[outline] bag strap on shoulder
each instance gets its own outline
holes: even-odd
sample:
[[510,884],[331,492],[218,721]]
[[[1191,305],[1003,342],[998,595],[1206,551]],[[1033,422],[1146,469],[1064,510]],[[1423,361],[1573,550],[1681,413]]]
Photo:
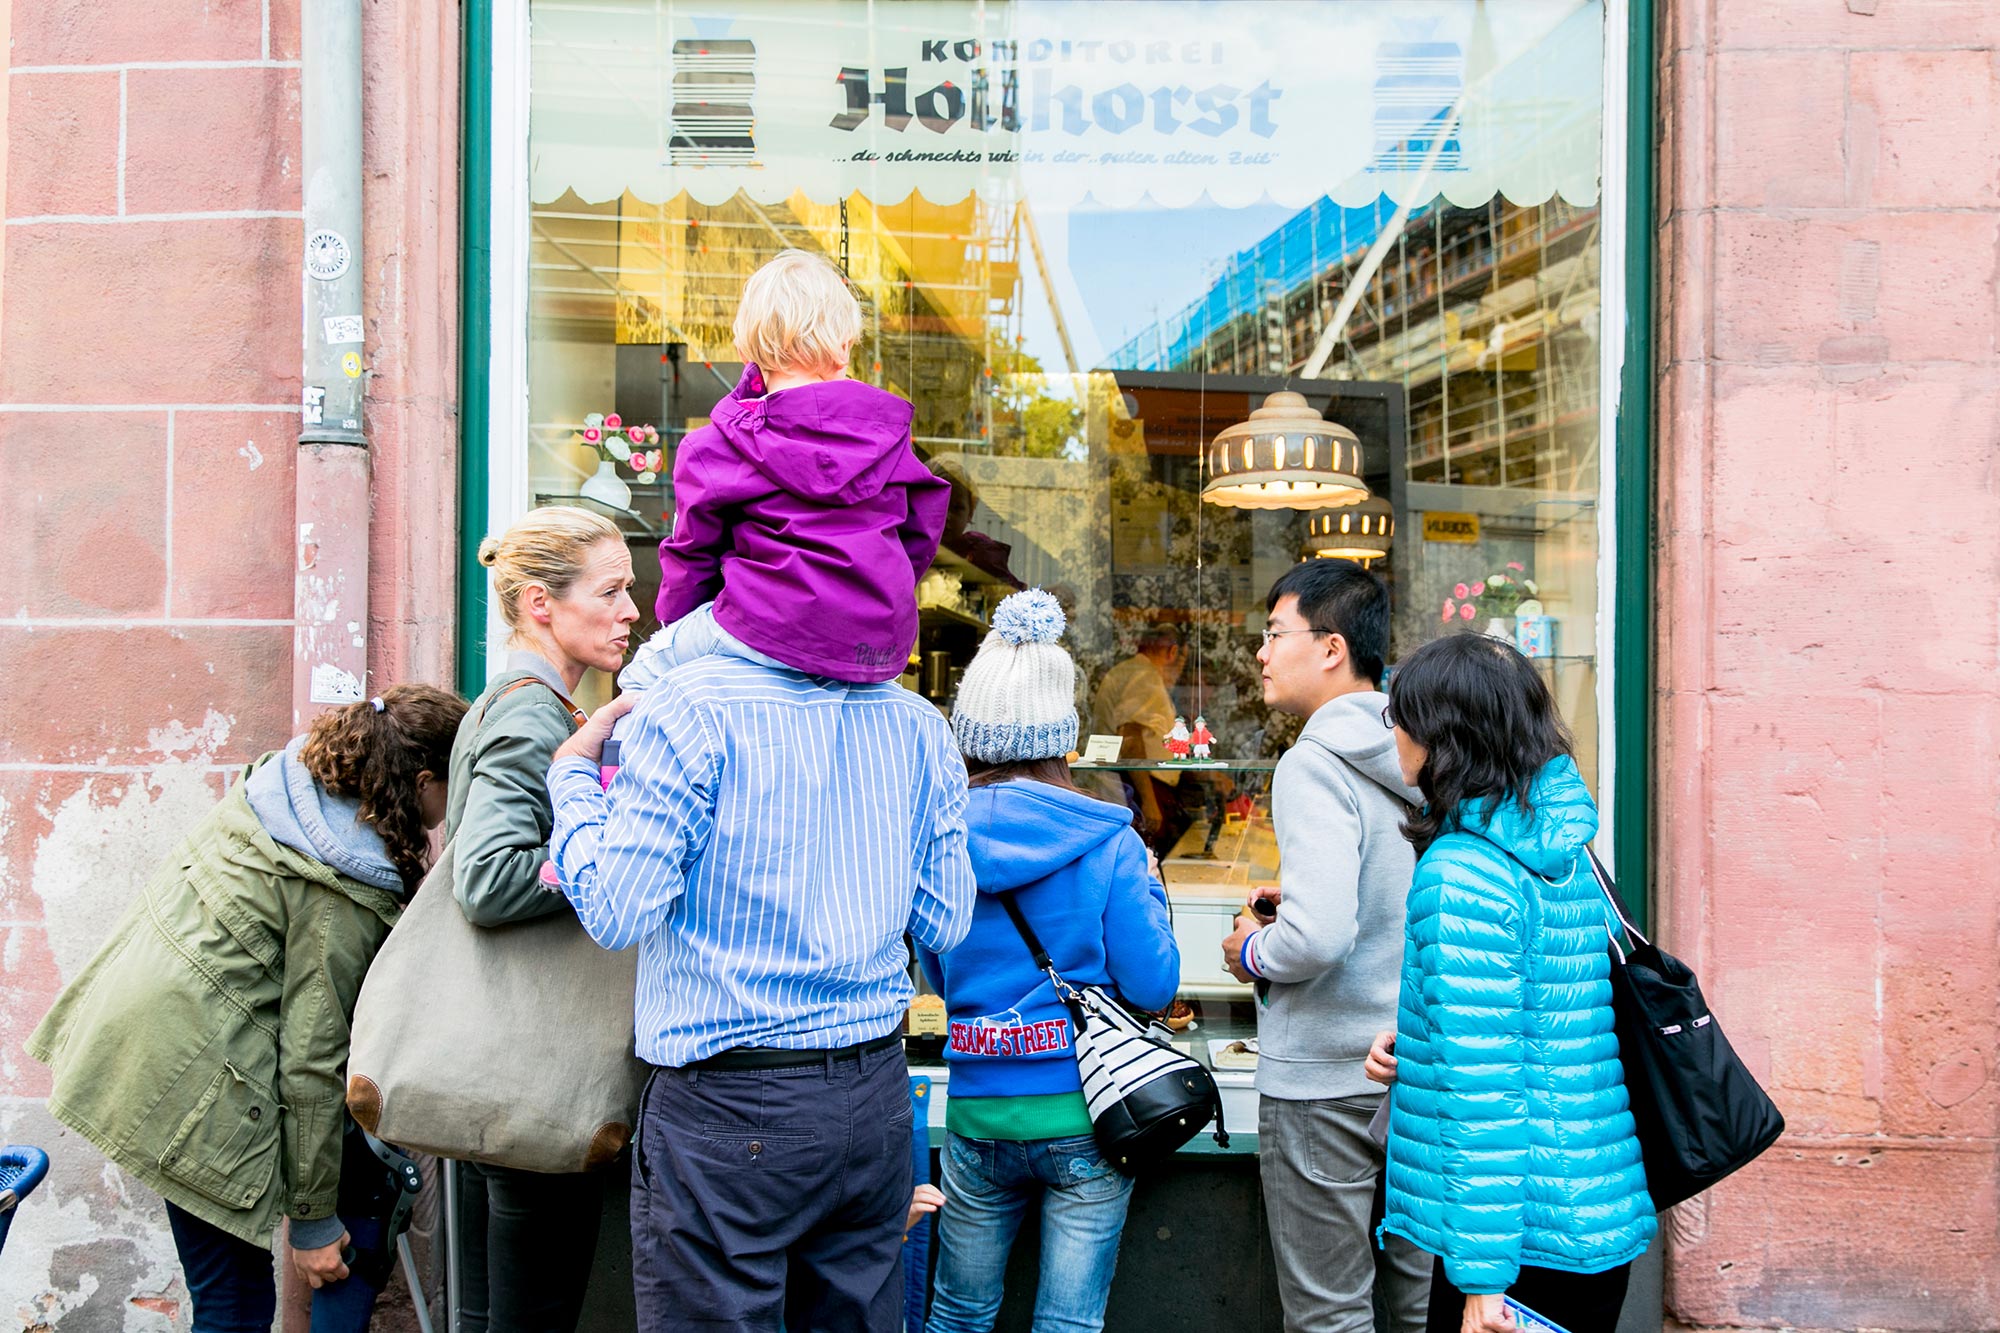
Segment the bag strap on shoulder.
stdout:
[[[1609,872],[1598,857],[1593,848],[1586,846],[1585,850],[1596,882],[1603,896],[1610,907],[1621,929],[1630,940],[1635,940],[1642,946],[1650,946],[1651,942],[1630,918]],[[1622,948],[1619,952],[1621,962],[1624,956]],[[1617,944],[1615,937],[1613,943],[1615,948]]]
[[588,721],[587,715],[568,697],[537,675],[527,674],[512,682],[500,690],[487,700],[477,725],[482,725],[493,706],[501,700],[527,686],[540,685],[548,690],[570,715],[574,723],[580,727]]
[[1069,1006],[1083,1005],[1095,1009],[1081,990],[1061,976],[1048,953],[1017,903],[1013,891],[995,894],[1032,955],[1036,967],[1050,978],[1060,999]]

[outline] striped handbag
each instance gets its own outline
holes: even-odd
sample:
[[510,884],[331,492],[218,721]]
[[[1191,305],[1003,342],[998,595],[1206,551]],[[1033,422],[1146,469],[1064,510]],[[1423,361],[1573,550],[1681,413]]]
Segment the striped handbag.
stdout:
[[1073,1043],[1095,1140],[1108,1161],[1128,1175],[1165,1161],[1213,1120],[1217,1144],[1229,1146],[1218,1089],[1208,1069],[1156,1036],[1098,985],[1074,986],[1061,976],[1010,892],[996,894],[1033,956],[1035,965],[1049,976],[1074,1025]]

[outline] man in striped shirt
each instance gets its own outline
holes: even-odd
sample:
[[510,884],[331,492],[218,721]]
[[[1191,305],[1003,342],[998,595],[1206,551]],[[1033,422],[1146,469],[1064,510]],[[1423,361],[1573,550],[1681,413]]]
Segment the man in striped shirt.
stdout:
[[966,770],[946,723],[931,705],[895,684],[849,684],[790,671],[773,662],[718,653],[680,665],[645,691],[620,732],[620,771],[608,791],[601,790],[595,760],[628,695],[606,707],[559,752],[548,776],[556,816],[551,846],[562,884],[586,930],[605,948],[640,947],[635,1019],[637,1054],[654,1065],[634,1142],[634,1280],[641,1329],[772,1329],[787,1305],[814,1329],[901,1327],[900,1242],[911,1194],[911,1106],[898,1029],[911,996],[905,935],[942,954],[969,930],[975,891],[965,835]]

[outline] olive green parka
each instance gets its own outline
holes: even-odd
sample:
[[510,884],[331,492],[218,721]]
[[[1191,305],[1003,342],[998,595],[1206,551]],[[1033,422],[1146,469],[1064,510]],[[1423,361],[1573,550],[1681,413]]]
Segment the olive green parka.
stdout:
[[353,1010],[365,973],[402,909],[394,895],[348,877],[270,837],[249,806],[244,781],[269,755],[246,767],[226,797],[158,870],[100,951],[63,991],[26,1046],[54,1075],[49,1112],[170,1202],[247,1242],[267,1244],[283,1215],[307,1222],[334,1214],[340,1172],[344,1078]]

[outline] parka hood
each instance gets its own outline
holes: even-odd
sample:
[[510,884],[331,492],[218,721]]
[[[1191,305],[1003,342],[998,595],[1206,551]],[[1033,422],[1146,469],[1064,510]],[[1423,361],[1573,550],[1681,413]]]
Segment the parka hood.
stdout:
[[1411,805],[1422,804],[1422,794],[1403,783],[1392,732],[1380,720],[1389,700],[1386,695],[1373,690],[1339,696],[1314,711],[1300,735],[1300,743],[1316,743],[1346,761],[1352,768],[1400,800]]
[[1131,825],[1131,812],[1123,806],[1033,780],[1016,780],[971,788],[966,813],[969,853],[980,892],[987,893],[1010,891],[1043,879],[1086,856]]
[[378,832],[360,819],[358,800],[329,794],[317,783],[298,757],[306,738],[296,736],[284,750],[257,764],[245,782],[245,796],[252,812],[274,842],[298,852],[354,880],[402,898],[406,895],[405,885]]
[[1525,813],[1517,802],[1486,800],[1465,803],[1457,818],[1458,826],[1499,846],[1537,874],[1549,878],[1567,874],[1599,829],[1598,811],[1573,760],[1564,755],[1548,763],[1530,786],[1530,810]]
[[906,399],[873,386],[846,378],[794,387],[766,395],[761,370],[747,364],[737,387],[714,408],[710,422],[752,466],[788,493],[820,503],[854,504],[880,494],[907,456],[914,408]]

